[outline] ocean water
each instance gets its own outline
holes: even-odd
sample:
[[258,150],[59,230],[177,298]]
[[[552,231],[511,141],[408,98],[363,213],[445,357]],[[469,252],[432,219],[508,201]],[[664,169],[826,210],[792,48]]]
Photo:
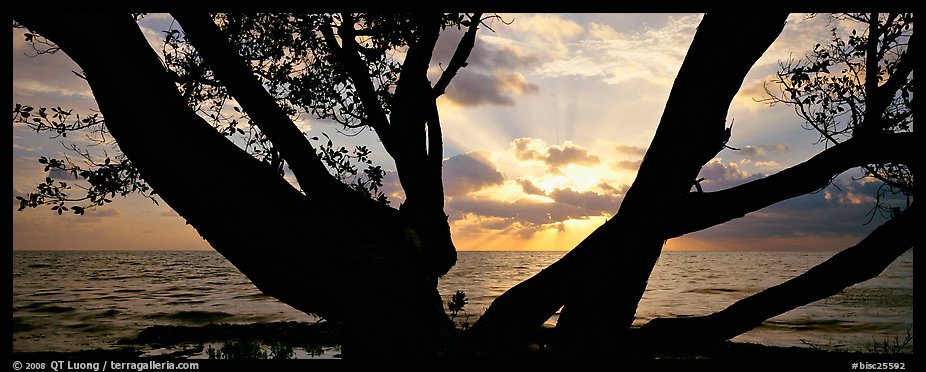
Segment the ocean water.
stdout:
[[[48,251],[13,251],[12,306],[13,351],[72,351],[99,348],[113,348],[120,339],[133,337],[145,328],[155,325],[203,325],[211,323],[235,323],[242,324],[280,321],[315,321],[315,317],[297,311],[262,293],[220,255],[214,252]],[[913,325],[913,254],[911,249],[888,267],[879,277],[849,288],[839,295],[790,311],[733,340],[779,346],[806,346],[810,344],[831,349],[866,350],[873,342],[903,338]],[[832,256],[834,252],[664,252],[658,261],[637,313],[636,326],[655,318],[704,315],[724,308],[731,303],[791,278]],[[460,319],[475,320],[496,297],[512,286],[536,273],[562,256],[566,252],[460,252],[458,265],[440,282],[441,294],[448,298],[457,290],[465,291],[470,301]],[[548,323],[555,324],[556,315]]]

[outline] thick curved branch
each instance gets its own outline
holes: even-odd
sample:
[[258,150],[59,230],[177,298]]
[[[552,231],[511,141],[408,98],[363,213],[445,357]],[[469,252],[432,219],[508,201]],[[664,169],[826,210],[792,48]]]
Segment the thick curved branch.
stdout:
[[742,300],[719,312],[702,317],[684,318],[658,318],[641,327],[640,335],[657,341],[710,342],[727,340],[750,330],[768,319],[809,303],[832,296],[850,286],[876,277],[894,260],[914,245],[914,224],[915,206],[911,206],[897,216],[876,229],[858,244],[841,252],[797,277]]
[[[504,336],[513,339],[525,337],[537,329],[565,303],[557,328],[569,337],[591,342],[614,340],[632,323],[636,306],[644,291],[647,279],[660,253],[664,240],[659,234],[664,216],[653,211],[669,213],[680,202],[684,200],[701,167],[722,149],[728,136],[725,130],[725,120],[730,103],[750,68],[782,31],[787,14],[750,14],[750,28],[742,29],[743,15],[707,14],[700,24],[674,84],[659,126],[636,179],[616,216],[595,231],[563,258],[531,278],[514,287],[495,300],[483,316],[473,326],[472,335],[485,341],[497,341]],[[611,294],[603,299],[601,293]]]
[[[382,349],[384,342],[398,342],[426,350],[437,346],[453,326],[444,312],[433,279],[421,274],[420,265],[409,258],[408,237],[397,215],[377,212],[391,209],[372,209],[350,206],[331,209],[300,193],[273,170],[231,142],[188,107],[166,69],[131,15],[88,14],[77,17],[70,14],[42,14],[31,12],[14,19],[53,41],[85,72],[89,86],[110,131],[124,153],[163,200],[194,227],[204,239],[249,278],[262,291],[295,308],[341,322],[347,350],[351,342],[358,348]],[[399,303],[405,305],[376,310],[396,322],[383,322],[369,314],[370,304]],[[356,220],[365,222],[362,233],[358,233]],[[118,53],[114,54],[112,45],[119,45]],[[294,239],[294,232],[305,239]]]
[[770,176],[721,191],[705,193],[690,193],[689,197],[668,222],[663,238],[668,239],[705,229],[723,223],[784,200],[809,193],[824,188],[833,177],[851,168],[876,163],[900,163],[913,165],[915,161],[913,154],[914,142],[913,133],[898,133],[874,137],[854,138],[832,147],[804,162]]
[[[652,269],[658,258],[665,240],[661,235],[662,215],[653,211],[668,213],[684,200],[702,166],[724,148],[731,134],[725,124],[732,98],[740,89],[747,73],[782,31],[787,17],[786,13],[769,13],[742,15],[707,13],[699,25],[672,88],[656,132],[643,160],[636,178],[627,193],[616,216],[604,225],[605,233],[600,245],[595,246],[586,267],[576,268],[575,280],[557,325],[567,338],[604,345],[617,333],[627,329],[633,321],[637,305],[642,296]],[[602,305],[600,293],[613,293],[614,303]],[[743,29],[744,18],[748,18],[750,27]]]
[[176,13],[172,16],[179,22],[188,39],[215,73],[217,78],[229,91],[286,160],[303,190],[310,195],[324,195],[337,190],[345,194],[348,188],[329,173],[317,155],[312,145],[286,113],[282,111],[273,98],[264,88],[244,59],[235,50],[209,16],[204,13],[196,14]]
[[433,89],[435,98],[443,95],[451,81],[456,75],[460,69],[466,66],[466,62],[475,44],[475,39],[481,20],[482,13],[477,13],[469,17],[471,22],[466,32],[459,42],[457,47],[450,61],[446,70],[444,70]]

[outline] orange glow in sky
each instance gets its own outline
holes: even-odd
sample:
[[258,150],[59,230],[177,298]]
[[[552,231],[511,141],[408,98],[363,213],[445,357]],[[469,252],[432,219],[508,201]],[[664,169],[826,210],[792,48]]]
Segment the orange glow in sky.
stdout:
[[[504,16],[515,21],[510,25],[495,24],[494,32],[482,30],[469,63],[438,102],[444,139],[446,205],[456,246],[461,250],[570,250],[616,212],[655,131],[673,82],[701,16],[657,14],[524,14]],[[728,114],[735,122],[731,146],[756,149],[751,153],[724,150],[702,170],[706,188],[717,190],[790,167],[821,151],[789,107],[768,107],[754,102],[764,94],[762,87],[778,69],[778,60],[801,55],[829,37],[825,17],[811,19],[793,14],[781,36],[752,69]],[[753,214],[738,223],[668,241],[666,250],[843,249],[879,223],[861,229],[869,203],[863,183],[850,181],[771,211]],[[157,205],[134,195],[80,216],[59,215],[45,208],[17,212],[18,203],[13,203],[13,249],[211,249],[194,229],[164,204]],[[13,29],[13,102],[39,106],[60,106],[84,113],[97,107],[87,84],[72,73],[80,69],[62,53],[30,57],[20,29]],[[27,194],[48,175],[36,161],[39,156],[59,157],[66,153],[57,140],[40,136],[20,124],[13,124],[13,196]],[[355,137],[336,136],[336,125],[302,116],[298,123],[311,136],[329,133],[339,146],[367,145],[374,151],[374,161],[391,171],[395,168],[379,141],[367,131]],[[162,31],[171,24],[169,16],[152,14],[140,23],[157,51]],[[396,208],[403,198],[393,174],[385,189]],[[449,30],[440,42],[453,46],[460,37]],[[430,72],[440,74],[440,47]],[[820,223],[836,214],[845,217],[837,223]]]

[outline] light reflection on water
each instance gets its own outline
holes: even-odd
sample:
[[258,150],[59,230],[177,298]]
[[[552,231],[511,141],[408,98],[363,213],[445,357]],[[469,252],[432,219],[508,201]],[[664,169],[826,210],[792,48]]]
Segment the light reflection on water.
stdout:
[[[142,329],[156,324],[201,325],[212,323],[250,323],[284,321],[315,321],[314,317],[301,313],[261,293],[223,258],[215,252],[35,252],[15,251],[13,255],[13,351],[67,351],[112,347],[119,339],[133,337]],[[832,256],[833,252],[664,252],[660,258],[639,307],[635,324],[640,325],[656,317],[697,316],[720,310],[732,303],[799,274]],[[863,351],[868,343],[904,335],[913,323],[913,250],[904,254],[877,278],[854,286],[833,297],[799,308],[771,320],[734,340],[782,346],[802,346],[802,339],[819,345]],[[562,256],[566,252],[460,252],[458,265],[440,282],[440,291],[447,299],[457,290],[464,290],[470,300],[464,311],[473,321],[499,295],[512,286],[538,272]],[[555,315],[547,324],[555,324]]]

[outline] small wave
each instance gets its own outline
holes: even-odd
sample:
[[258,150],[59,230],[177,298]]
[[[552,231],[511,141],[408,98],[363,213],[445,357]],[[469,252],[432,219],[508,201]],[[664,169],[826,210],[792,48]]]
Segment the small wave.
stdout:
[[204,323],[213,322],[217,320],[229,318],[233,317],[234,315],[224,312],[210,311],[198,311],[195,310],[191,311],[182,311],[167,313],[161,312],[143,316],[147,319],[164,319]]
[[805,331],[842,333],[865,332],[886,329],[887,326],[870,323],[863,323],[839,320],[837,319],[796,319],[792,320],[770,320],[763,323],[758,327],[772,330]]
[[207,294],[199,293],[187,292],[183,292],[185,293],[173,293],[165,295],[163,296],[173,298],[184,297],[182,298],[191,297],[202,297],[207,296]]
[[70,291],[77,292],[90,292],[99,291],[103,290],[103,288],[89,287],[82,287],[80,288],[71,288]]
[[258,294],[254,294],[242,295],[234,296],[233,299],[240,299],[259,300],[264,300],[272,298],[270,296],[263,293],[256,293]]
[[110,294],[109,295],[105,295],[94,298],[97,300],[112,301],[116,301],[120,302],[129,301],[132,299],[130,298],[124,297],[120,295],[116,295]]
[[145,290],[143,289],[117,289],[112,292],[117,293],[136,293],[145,292]]
[[99,281],[103,280],[124,281],[128,279],[137,279],[139,276],[131,275],[127,275],[111,276],[107,274],[97,273],[86,278],[89,280]]
[[52,305],[50,306],[43,306],[34,308],[30,310],[31,312],[48,313],[63,313],[70,312],[76,310],[76,309],[72,307]]
[[61,294],[61,291],[57,289],[53,289],[51,290],[40,290],[36,292],[31,294],[30,296],[35,297],[49,296],[54,295]]
[[79,330],[88,333],[96,333],[109,331],[115,328],[107,324],[93,323],[74,323],[65,325],[67,327],[71,329]]
[[100,317],[104,317],[106,318],[113,317],[122,313],[121,311],[114,309],[108,309],[99,314]]
[[32,264],[25,266],[28,268],[48,268],[54,266],[50,264],[39,263],[37,264]]
[[207,302],[203,300],[176,300],[178,301],[173,301],[167,302],[164,304],[171,306],[179,306],[195,304],[203,304]]
[[685,293],[708,294],[718,294],[733,293],[741,291],[737,289],[725,288],[696,288],[698,289],[693,289],[682,292]]

